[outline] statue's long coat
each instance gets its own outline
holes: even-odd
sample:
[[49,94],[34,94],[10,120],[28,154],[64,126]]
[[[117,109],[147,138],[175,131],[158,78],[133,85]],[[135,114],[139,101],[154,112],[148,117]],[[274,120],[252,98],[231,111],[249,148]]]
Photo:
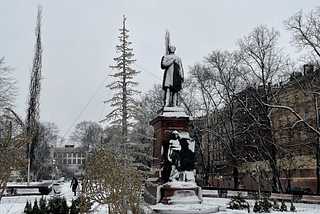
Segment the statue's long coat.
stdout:
[[177,56],[173,54],[163,56],[161,60],[161,68],[165,70],[163,80],[163,90],[165,90],[169,87],[171,91],[176,92],[180,91],[181,90],[182,82],[183,77],[184,79],[184,74],[181,59]]

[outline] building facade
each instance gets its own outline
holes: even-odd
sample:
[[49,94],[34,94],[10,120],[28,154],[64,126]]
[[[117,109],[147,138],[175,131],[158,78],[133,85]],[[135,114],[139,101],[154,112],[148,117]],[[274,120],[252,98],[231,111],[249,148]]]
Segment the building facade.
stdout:
[[[270,86],[271,84],[266,88],[247,89],[239,93],[237,103],[241,103],[243,110],[240,106],[235,109],[232,122],[233,135],[227,133],[228,130],[224,129],[227,123],[218,120],[213,127],[215,135],[210,142],[213,142],[212,148],[213,162],[213,183],[214,187],[234,188],[234,165],[230,164],[230,155],[228,149],[232,149],[232,155],[238,159],[237,170],[239,171],[237,176],[239,187],[248,189],[272,191],[273,174],[276,173],[279,180],[280,189],[284,192],[290,192],[292,188],[300,186],[306,187],[310,187],[314,193],[317,191],[316,160],[318,149],[319,137],[316,133],[319,129],[319,106],[320,104],[318,96],[320,91],[320,70],[314,70],[312,66],[305,65],[302,73],[293,73],[288,81],[279,85]],[[266,98],[267,102],[270,106],[263,105],[252,96],[259,96],[259,90],[269,90]],[[234,138],[235,145],[230,147],[231,143],[226,143],[227,139],[220,139],[225,135]],[[207,146],[206,142],[207,134],[203,136],[203,145]],[[259,120],[250,120],[254,117]],[[212,116],[213,120],[217,116]],[[252,90],[256,91],[254,95]]]
[[65,145],[65,147],[61,148],[50,148],[50,161],[52,164],[52,176],[55,176],[55,178],[60,177],[65,177],[66,179],[70,179],[74,176],[78,177],[80,178],[84,176],[85,167],[86,163],[86,153],[82,150],[84,149],[74,147],[74,145]]

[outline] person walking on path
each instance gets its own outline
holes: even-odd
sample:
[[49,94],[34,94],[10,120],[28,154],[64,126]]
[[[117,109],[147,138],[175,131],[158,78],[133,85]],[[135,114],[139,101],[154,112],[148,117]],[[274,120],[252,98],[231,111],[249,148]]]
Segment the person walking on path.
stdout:
[[78,181],[74,176],[71,182],[70,189],[72,186],[72,191],[74,192],[74,196],[76,196],[76,192],[78,185]]

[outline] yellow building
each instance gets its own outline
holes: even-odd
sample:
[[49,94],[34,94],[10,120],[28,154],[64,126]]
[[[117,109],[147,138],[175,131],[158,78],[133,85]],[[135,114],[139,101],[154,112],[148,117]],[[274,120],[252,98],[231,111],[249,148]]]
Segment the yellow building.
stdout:
[[314,71],[312,66],[304,65],[304,73],[293,73],[290,78],[290,81],[284,85],[281,85],[275,89],[275,98],[272,104],[283,107],[273,108],[271,116],[273,122],[275,138],[278,146],[277,157],[277,163],[281,171],[282,179],[286,179],[290,184],[291,188],[299,186],[303,186],[312,188],[313,192],[316,192],[317,185],[316,176],[316,161],[317,143],[319,142],[319,138],[315,131],[319,130],[319,118],[317,109],[320,104],[319,97],[320,81],[320,71],[318,70]]
[[[274,138],[270,137],[270,132],[266,132],[267,136],[260,135],[267,140],[270,146],[275,144],[276,152],[276,163],[283,191],[288,192],[295,187],[302,186],[311,188],[315,194],[317,190],[316,163],[317,144],[319,143],[319,132],[320,128],[318,115],[320,103],[318,95],[320,95],[320,70],[314,70],[312,66],[305,65],[303,72],[299,72],[293,73],[288,81],[274,86],[269,85],[272,92],[269,98],[272,101],[269,116],[271,120],[271,132]],[[236,147],[240,148],[240,153],[236,154],[239,159],[239,185],[248,189],[259,189],[258,181],[264,190],[272,191],[272,176],[267,159],[253,157],[255,152],[254,148],[258,148],[259,144],[254,142],[255,138],[246,138],[246,135],[236,135]],[[212,136],[214,167],[213,174],[215,187],[233,188],[232,170],[228,166],[228,155],[224,146],[221,142],[222,141]],[[259,116],[259,109],[253,109],[258,106],[251,100],[249,91],[244,91],[240,93],[247,102],[250,110],[254,113]],[[246,115],[239,115],[240,125],[246,119]],[[218,124],[215,128],[215,133],[222,133],[226,131],[220,130],[220,128]],[[246,127],[237,127],[236,132],[241,133],[242,129],[246,129]],[[207,136],[203,135],[203,145],[205,146]],[[250,124],[250,120],[247,124]]]

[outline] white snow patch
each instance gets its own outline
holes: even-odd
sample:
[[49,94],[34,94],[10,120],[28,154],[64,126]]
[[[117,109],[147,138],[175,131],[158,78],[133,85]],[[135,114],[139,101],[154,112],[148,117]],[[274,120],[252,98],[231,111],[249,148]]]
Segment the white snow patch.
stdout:
[[164,185],[168,185],[172,188],[196,188],[198,187],[196,183],[190,182],[174,181],[176,182],[168,182]]
[[166,117],[189,117],[185,112],[183,108],[181,107],[164,107],[162,113],[161,111],[161,116]]
[[[22,214],[27,200],[31,200],[32,204],[37,197],[38,203],[41,196],[15,196],[13,197],[3,197],[0,203],[0,214]],[[204,205],[211,208],[216,209],[219,207],[219,211],[218,214],[246,214],[249,212],[246,210],[233,210],[227,209],[224,211],[220,208],[225,208],[230,199],[224,198],[208,198],[204,197],[202,206]],[[297,212],[271,212],[271,214],[320,214],[320,204],[315,204],[293,203],[297,210]],[[150,205],[151,208],[157,207],[161,208],[170,208],[171,210],[175,210],[180,211],[181,214],[194,213],[201,213],[201,210],[197,210],[197,204],[190,204],[170,205],[158,204],[156,205]],[[77,198],[73,194],[70,187],[70,182],[68,183],[62,183],[62,189],[61,196],[66,197],[69,207],[71,204],[71,200]],[[108,210],[106,205],[100,205],[98,209],[93,213],[104,213],[108,214]],[[249,202],[250,206],[251,213],[253,213],[252,209],[255,202],[254,200],[246,200]],[[144,207],[146,213],[153,213],[148,208]],[[180,186],[179,182],[171,182],[175,184],[173,185]],[[286,203],[287,207],[290,207],[290,203]],[[94,206],[95,207],[99,206],[96,203]],[[47,198],[51,197],[49,194]]]

